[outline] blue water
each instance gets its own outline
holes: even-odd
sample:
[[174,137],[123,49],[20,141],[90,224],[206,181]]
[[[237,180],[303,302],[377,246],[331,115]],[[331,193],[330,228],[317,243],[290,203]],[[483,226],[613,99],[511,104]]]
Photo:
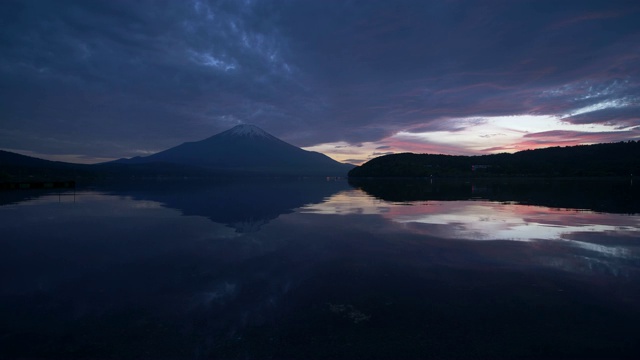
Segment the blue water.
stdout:
[[356,183],[330,179],[326,180],[250,181],[156,181],[95,185],[67,192],[0,192],[0,358],[465,358],[640,358],[640,218],[637,188],[632,182],[558,183],[389,182]]

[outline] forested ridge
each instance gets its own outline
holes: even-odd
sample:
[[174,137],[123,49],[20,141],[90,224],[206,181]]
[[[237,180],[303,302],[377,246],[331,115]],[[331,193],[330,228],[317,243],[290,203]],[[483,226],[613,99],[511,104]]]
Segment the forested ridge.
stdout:
[[349,177],[422,177],[467,176],[479,177],[492,176],[627,176],[640,174],[640,141],[627,141],[625,142],[548,148],[522,151],[512,154],[506,153],[475,156],[464,156],[433,154],[423,154],[405,153],[382,156],[371,160],[349,172]]

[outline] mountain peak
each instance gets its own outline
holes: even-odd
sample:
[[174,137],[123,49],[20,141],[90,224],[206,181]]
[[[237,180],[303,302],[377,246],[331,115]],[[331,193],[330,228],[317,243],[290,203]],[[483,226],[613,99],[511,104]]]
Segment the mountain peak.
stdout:
[[242,124],[200,141],[184,143],[175,147],[145,157],[125,160],[118,162],[130,164],[160,163],[193,166],[218,174],[263,174],[271,176],[276,175],[311,176],[318,175],[322,176],[345,175],[352,166],[342,164],[322,154],[304,150],[279,139],[254,125]]
[[253,125],[247,124],[242,124],[234,127],[226,132],[230,135],[240,136],[253,137],[263,137],[268,138],[272,136],[266,132],[258,127]]

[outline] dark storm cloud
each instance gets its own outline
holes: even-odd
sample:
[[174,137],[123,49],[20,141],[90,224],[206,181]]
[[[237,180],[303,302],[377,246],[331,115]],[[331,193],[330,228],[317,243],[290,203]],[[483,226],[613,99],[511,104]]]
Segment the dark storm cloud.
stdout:
[[[383,131],[388,135],[399,129],[416,127],[416,131],[461,130],[458,123],[445,121],[452,117],[489,116],[520,114],[568,114],[578,108],[608,100],[615,101],[621,96],[637,97],[640,93],[639,86],[640,53],[637,20],[638,8],[630,3],[607,4],[617,8],[613,11],[600,8],[606,3],[566,2],[560,8],[557,2],[517,2],[455,2],[398,3],[379,9],[366,9],[365,22],[351,21],[345,26],[349,31],[336,35],[322,52],[337,54],[326,73],[335,75],[335,88],[326,92],[336,94],[336,117],[342,117],[343,122],[353,124],[354,138],[358,141],[370,140]],[[575,95],[561,90],[580,92]]]
[[564,119],[566,121],[576,124],[594,124],[598,123],[615,125],[617,128],[622,129],[630,128],[636,126],[640,126],[640,104],[630,104],[623,108],[611,108],[589,112],[584,114],[574,115]]
[[259,12],[269,10],[247,3],[234,2],[211,4],[196,2],[18,2],[4,3],[1,66],[3,85],[1,90],[3,121],[0,130],[3,147],[25,148],[24,139],[29,138],[28,148],[49,152],[69,151],[80,153],[91,151],[100,155],[133,155],[146,149],[157,150],[186,140],[208,136],[238,123],[259,118],[284,118],[280,99],[294,93],[299,86],[291,79],[295,69],[285,61],[286,52],[270,19]]
[[[390,133],[399,128],[417,126],[423,129],[455,131],[458,124],[440,120],[451,117],[490,116],[528,113],[543,114],[563,114],[597,101],[613,100],[623,91],[638,96],[638,25],[633,22],[638,9],[626,8],[627,14],[616,13],[614,17],[581,16],[585,14],[597,14],[599,9],[582,2],[572,9],[556,8],[557,3],[535,2],[529,5],[522,2],[502,3],[498,7],[486,3],[475,8],[467,3],[458,7],[442,3],[429,2],[424,9],[397,7],[397,13],[385,12],[367,17],[375,31],[361,38],[372,41],[368,46],[354,43],[344,44],[331,52],[339,53],[340,49],[355,58],[360,55],[362,69],[345,68],[347,72],[368,72],[356,81],[342,72],[339,65],[327,73],[337,73],[339,78],[350,80],[340,84],[339,89],[351,89],[350,93],[338,95],[346,110],[340,112],[347,119],[358,119],[354,131],[366,137],[368,128],[379,130],[374,124],[382,123]],[[548,95],[570,84],[591,84],[578,99],[567,94]],[[618,89],[588,97],[588,89],[608,86],[618,81]],[[354,110],[348,105],[366,101]],[[339,36],[347,42],[358,37]],[[372,78],[381,80],[374,84]],[[360,79],[358,86],[352,85]],[[369,125],[362,130],[363,123]],[[435,19],[428,19],[430,13]]]
[[557,115],[572,123],[611,123],[624,128],[638,125],[640,86],[640,6],[634,1],[261,1],[5,1],[0,4],[0,79],[0,147],[54,154],[79,154],[98,157],[132,156],[207,137],[241,122],[253,123],[299,147],[342,140],[352,144],[379,140],[400,131],[457,131],[464,129],[464,123],[447,119],[520,114]]

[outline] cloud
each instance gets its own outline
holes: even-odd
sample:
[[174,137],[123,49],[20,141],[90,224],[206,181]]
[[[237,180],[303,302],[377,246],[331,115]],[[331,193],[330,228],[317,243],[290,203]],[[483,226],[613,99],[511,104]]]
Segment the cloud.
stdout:
[[362,159],[353,158],[351,159],[346,159],[341,162],[348,163],[355,165],[360,165],[367,161],[368,160]]
[[[273,91],[285,94],[298,86],[287,80],[293,68],[284,61],[286,50],[267,24],[253,23],[253,9],[249,5],[195,2],[193,7],[185,2],[156,4],[135,3],[123,7],[117,2],[90,2],[32,3],[17,2],[2,5],[13,7],[11,14],[22,14],[22,18],[9,23],[3,32],[1,76],[8,86],[1,89],[3,114],[14,130],[46,132],[49,136],[80,144],[92,138],[125,143],[146,143],[150,147],[171,146],[225,129],[216,122],[227,115],[250,120],[266,112],[284,113],[267,95]],[[54,150],[48,141],[28,144],[41,150]]]
[[65,1],[47,2],[4,1],[0,6],[0,82],[0,142],[4,146],[47,154],[84,154],[98,158],[134,156],[136,149],[159,150],[210,136],[240,122],[251,122],[295,145],[309,147],[327,144],[389,146],[383,150],[403,150],[397,146],[465,154],[509,144],[493,144],[502,132],[480,133],[484,145],[428,143],[396,138],[400,133],[463,134],[490,118],[516,116],[560,117],[565,123],[604,125],[625,129],[638,125],[640,90],[640,5],[626,1],[584,1],[562,5],[546,0],[488,3],[465,2],[367,1],[344,2],[306,1],[217,1],[195,0],[170,2]]
[[606,124],[614,126],[619,129],[624,129],[640,125],[640,105],[632,105],[625,107],[610,107],[574,115],[563,118],[563,120],[574,124]]
[[509,145],[492,147],[483,149],[484,152],[493,153],[506,152],[510,152],[556,146],[573,146],[579,144],[587,144],[604,143],[626,141],[634,139],[640,139],[640,127],[626,131],[600,132],[588,132],[561,130],[553,130],[542,132],[526,134],[522,139]]
[[523,137],[523,138],[530,143],[541,144],[566,144],[585,143],[616,142],[626,140],[640,136],[640,131],[637,129],[633,129],[628,131],[614,132],[586,132],[559,130],[554,130],[543,132],[528,134]]

